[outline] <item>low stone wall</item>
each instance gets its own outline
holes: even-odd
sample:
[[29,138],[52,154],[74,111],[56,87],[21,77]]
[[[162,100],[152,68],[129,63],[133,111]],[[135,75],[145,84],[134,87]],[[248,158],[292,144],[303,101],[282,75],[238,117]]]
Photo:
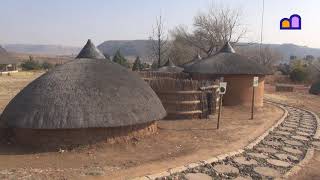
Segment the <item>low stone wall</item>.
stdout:
[[11,139],[16,143],[20,145],[25,145],[48,149],[70,148],[82,145],[92,144],[100,142],[107,142],[111,143],[122,142],[127,141],[133,138],[138,138],[146,136],[153,134],[157,132],[157,122],[152,122],[150,123],[143,124],[132,126],[121,127],[111,128],[98,128],[76,129],[48,130],[28,129],[14,129],[8,133],[12,135]]
[[290,85],[281,84],[277,84],[275,88],[276,92],[293,92],[294,90],[294,86]]

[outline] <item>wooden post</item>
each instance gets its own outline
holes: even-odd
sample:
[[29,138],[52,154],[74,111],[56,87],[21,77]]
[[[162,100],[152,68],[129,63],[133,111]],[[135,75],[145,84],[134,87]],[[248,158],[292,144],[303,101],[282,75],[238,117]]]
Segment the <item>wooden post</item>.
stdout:
[[251,120],[254,119],[254,110],[255,96],[255,87],[253,86],[252,100],[251,113]]
[[218,118],[217,125],[217,129],[219,129],[220,119],[221,115],[222,101],[223,96],[221,93],[220,97],[219,106]]

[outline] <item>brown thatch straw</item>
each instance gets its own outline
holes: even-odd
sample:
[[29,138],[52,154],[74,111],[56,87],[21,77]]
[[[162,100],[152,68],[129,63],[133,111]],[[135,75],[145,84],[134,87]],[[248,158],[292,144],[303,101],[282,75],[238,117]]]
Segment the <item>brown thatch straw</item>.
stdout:
[[78,59],[81,58],[100,59],[106,59],[104,55],[101,53],[91,41],[90,39],[89,39],[86,44],[80,52],[76,58]]
[[256,61],[243,56],[236,53],[235,52],[229,43],[225,43],[227,44],[220,50],[220,52],[215,55],[202,60],[198,61],[190,66],[184,68],[184,72],[194,74],[198,74],[219,75],[263,75],[270,74],[270,71],[263,66],[257,63]]
[[129,71],[121,66],[109,61],[90,59],[78,59],[62,65],[43,75],[31,83],[18,94],[8,105],[0,117],[0,124],[10,128],[54,129],[94,128],[113,127],[119,127],[146,123],[161,119],[166,115],[166,113],[160,101],[152,89],[136,74]]

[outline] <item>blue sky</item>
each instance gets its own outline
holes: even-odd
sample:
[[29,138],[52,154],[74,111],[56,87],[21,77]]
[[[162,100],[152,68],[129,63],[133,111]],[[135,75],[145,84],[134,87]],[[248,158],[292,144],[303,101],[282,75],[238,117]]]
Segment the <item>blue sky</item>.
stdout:
[[[107,40],[142,39],[147,39],[152,30],[152,26],[155,22],[156,17],[161,13],[164,18],[166,27],[169,30],[180,24],[191,26],[194,16],[201,11],[205,11],[212,3],[217,5],[238,8],[242,11],[242,23],[246,25],[248,30],[247,37],[241,41],[259,42],[260,31],[262,0],[53,0],[1,0],[0,13],[0,44],[15,43],[46,44],[55,44],[77,46],[81,46],[85,43],[86,39],[91,38],[97,44]],[[319,36],[320,28],[320,21],[316,19],[320,4],[320,0],[265,0],[265,10],[264,39],[264,43],[292,43],[320,48],[320,40]],[[296,13],[302,17],[302,31],[279,31],[279,20]]]

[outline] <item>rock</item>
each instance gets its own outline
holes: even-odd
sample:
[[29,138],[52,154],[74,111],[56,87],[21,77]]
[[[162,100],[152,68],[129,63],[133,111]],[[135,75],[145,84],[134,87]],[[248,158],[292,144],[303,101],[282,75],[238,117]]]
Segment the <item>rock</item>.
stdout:
[[212,176],[211,178],[209,175],[201,173],[189,173],[185,175],[185,178],[188,180],[212,180]]
[[297,128],[298,126],[297,125],[287,124],[282,125],[288,128]]
[[240,171],[236,168],[230,165],[215,165],[213,168],[215,171],[221,174],[238,174],[239,172]]
[[307,125],[300,125],[300,127],[313,130],[314,128],[314,127]]
[[311,134],[309,133],[299,131],[295,132],[299,135],[304,136],[311,136]]
[[263,145],[264,144],[271,146],[280,146],[283,145],[279,142],[275,141],[263,141]]
[[309,133],[313,133],[313,130],[304,128],[300,127],[302,128],[298,128],[299,131],[308,132]]
[[291,135],[291,133],[284,131],[275,131],[274,133],[282,135]]
[[292,140],[287,140],[283,142],[285,142],[285,143],[290,145],[297,146],[302,146],[304,145],[300,142]]
[[277,135],[271,136],[273,135],[267,137],[270,139],[280,140],[284,141],[288,139],[289,138],[287,138],[283,136]]
[[275,153],[278,151],[276,149],[272,148],[257,148],[258,151],[268,153]]
[[276,170],[272,168],[266,167],[256,167],[255,166],[254,171],[257,173],[263,176],[272,177],[278,177],[280,176],[280,172],[279,172]]
[[291,164],[287,162],[275,159],[267,159],[267,161],[268,163],[276,166],[285,167],[289,167]]
[[279,129],[282,131],[294,131],[294,129],[290,127],[280,127]]
[[261,153],[248,153],[246,154],[252,157],[260,158],[264,159],[269,157]]
[[250,159],[250,160],[245,157],[237,157],[233,159],[236,163],[244,165],[256,165],[257,163],[257,161],[253,159]]
[[295,136],[292,136],[293,140],[294,139],[305,141],[308,141],[309,139],[303,136],[297,136],[299,135]]
[[288,147],[283,147],[283,150],[289,153],[296,154],[300,154],[298,155],[303,154],[303,152],[297,149],[292,148]]
[[300,160],[296,157],[291,155],[285,154],[275,154],[275,156],[281,160],[290,160],[297,161]]

